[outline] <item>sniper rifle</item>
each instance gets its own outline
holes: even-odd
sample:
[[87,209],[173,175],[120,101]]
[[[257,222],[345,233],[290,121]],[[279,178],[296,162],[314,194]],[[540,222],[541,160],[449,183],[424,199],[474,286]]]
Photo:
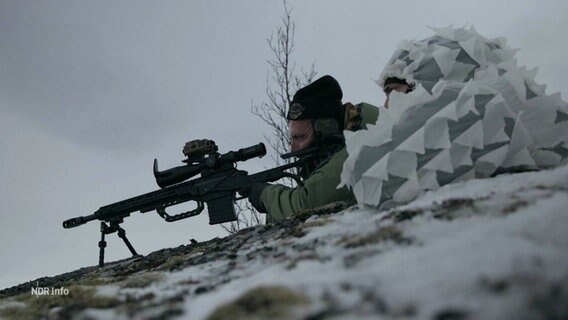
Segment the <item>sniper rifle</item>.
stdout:
[[[204,203],[207,204],[209,215],[209,224],[213,225],[237,220],[234,208],[233,202],[243,198],[237,198],[236,194],[240,189],[258,182],[273,182],[286,177],[294,179],[298,184],[302,185],[301,177],[286,171],[293,168],[298,168],[320,156],[318,149],[313,147],[299,152],[282,155],[283,159],[296,157],[296,161],[250,175],[245,171],[236,168],[236,163],[258,157],[266,155],[266,149],[263,143],[223,154],[217,153],[218,149],[214,141],[205,139],[191,141],[189,147],[188,158],[182,161],[185,165],[176,167],[162,171],[158,171],[158,163],[155,158],[153,169],[156,182],[161,189],[108,205],[101,207],[91,215],[76,217],[63,222],[63,228],[73,228],[94,220],[100,220],[101,239],[99,243],[99,266],[104,266],[104,256],[106,244],[105,235],[117,232],[119,237],[123,240],[134,257],[138,255],[126,236],[126,232],[120,225],[130,214],[138,211],[142,213],[154,211],[167,222],[177,221],[198,215],[204,210]],[[173,215],[166,212],[166,208],[189,201],[195,201],[197,205],[195,209]],[[201,177],[185,181],[199,174]]]

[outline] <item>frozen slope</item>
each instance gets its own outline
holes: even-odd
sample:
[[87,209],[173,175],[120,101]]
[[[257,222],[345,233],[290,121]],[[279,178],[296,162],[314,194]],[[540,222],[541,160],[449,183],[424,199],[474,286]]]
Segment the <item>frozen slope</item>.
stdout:
[[223,239],[156,252],[143,259],[128,260],[111,264],[102,269],[88,268],[54,278],[39,279],[40,285],[69,288],[70,296],[30,296],[30,284],[0,291],[0,315],[6,318],[37,317],[93,319],[125,318],[186,319],[429,319],[564,319],[568,313],[568,167],[564,166],[553,170],[504,175],[489,179],[473,180],[446,186],[421,196],[407,205],[382,212],[372,208],[349,207],[338,213],[332,213],[339,205],[308,213],[280,225],[255,227]]

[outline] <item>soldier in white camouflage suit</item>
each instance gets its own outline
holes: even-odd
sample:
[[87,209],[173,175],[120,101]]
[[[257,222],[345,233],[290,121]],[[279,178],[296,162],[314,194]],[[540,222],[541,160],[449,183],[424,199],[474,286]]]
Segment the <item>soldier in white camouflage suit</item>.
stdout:
[[346,132],[346,145],[349,156],[344,165],[341,186],[351,187],[359,203],[363,205],[387,207],[412,200],[423,191],[436,189],[449,183],[469,179],[490,177],[499,173],[541,169],[555,166],[568,162],[568,104],[561,100],[559,93],[551,95],[545,94],[545,87],[534,82],[536,71],[518,67],[514,58],[515,50],[506,46],[504,39],[486,39],[473,29],[434,28],[436,34],[422,41],[402,41],[376,82],[383,88],[388,98],[375,126],[354,133]]

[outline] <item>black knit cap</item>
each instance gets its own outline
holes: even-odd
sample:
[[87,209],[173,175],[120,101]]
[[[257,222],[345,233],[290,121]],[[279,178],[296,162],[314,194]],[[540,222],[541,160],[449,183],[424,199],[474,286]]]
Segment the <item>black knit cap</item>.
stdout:
[[340,86],[336,79],[328,75],[325,75],[306,86],[298,90],[294,96],[289,108],[287,116],[287,120],[317,119],[326,118],[336,118],[341,129],[343,125],[344,117],[344,108],[342,102],[342,91]]

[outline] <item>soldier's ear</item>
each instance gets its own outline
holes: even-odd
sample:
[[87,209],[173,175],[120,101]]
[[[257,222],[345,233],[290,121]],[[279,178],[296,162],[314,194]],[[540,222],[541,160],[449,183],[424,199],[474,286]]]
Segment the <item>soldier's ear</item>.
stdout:
[[316,143],[323,143],[338,139],[340,137],[342,137],[339,126],[335,118],[324,118],[320,119],[315,119],[313,123],[313,127],[315,135]]

